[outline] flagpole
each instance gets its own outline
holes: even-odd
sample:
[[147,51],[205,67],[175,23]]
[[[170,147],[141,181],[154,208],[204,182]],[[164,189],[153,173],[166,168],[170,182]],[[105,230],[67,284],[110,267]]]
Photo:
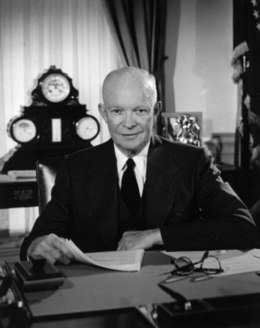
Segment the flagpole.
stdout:
[[251,154],[249,147],[250,140],[249,133],[248,109],[246,105],[245,100],[248,95],[247,76],[247,68],[250,64],[247,59],[247,57],[245,54],[242,58],[242,66],[243,70],[242,79],[242,86],[243,90],[242,95],[242,102],[241,106],[242,106],[241,114],[243,134],[242,138],[241,157],[241,166],[243,170],[244,171],[248,171],[250,166],[250,162]]

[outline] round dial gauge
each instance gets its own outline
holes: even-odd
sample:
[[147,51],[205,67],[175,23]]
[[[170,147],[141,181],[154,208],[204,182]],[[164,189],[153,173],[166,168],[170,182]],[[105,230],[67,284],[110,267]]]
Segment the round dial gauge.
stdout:
[[10,132],[11,136],[16,142],[21,143],[26,143],[31,141],[36,138],[37,134],[37,130],[35,125],[33,121],[29,119],[25,118],[17,118],[17,119],[13,121],[10,128]]
[[70,93],[70,84],[68,80],[64,75],[56,73],[54,73],[49,75],[43,80],[41,84],[42,92],[43,96],[49,101],[55,103],[61,102],[67,98]]
[[91,116],[85,116],[87,117],[83,117],[77,121],[75,125],[76,129],[76,133],[81,139],[85,140],[89,140],[93,139],[98,135],[99,131],[99,124],[95,117]]

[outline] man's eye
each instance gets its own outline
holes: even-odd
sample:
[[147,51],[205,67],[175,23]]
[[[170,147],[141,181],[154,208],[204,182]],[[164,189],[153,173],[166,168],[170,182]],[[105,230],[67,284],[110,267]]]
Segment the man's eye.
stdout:
[[117,108],[113,108],[112,110],[111,108],[111,112],[114,114],[121,114],[122,113],[122,109]]
[[140,115],[142,115],[148,113],[148,109],[144,108],[139,108],[135,110],[136,113]]

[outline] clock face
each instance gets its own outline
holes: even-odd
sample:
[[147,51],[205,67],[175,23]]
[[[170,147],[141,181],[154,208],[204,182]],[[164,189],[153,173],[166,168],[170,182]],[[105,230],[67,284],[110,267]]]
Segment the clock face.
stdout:
[[76,133],[81,139],[85,140],[89,140],[93,139],[98,135],[99,131],[99,125],[96,119],[92,116],[87,116],[78,120],[75,125],[76,129]]
[[37,135],[37,130],[35,125],[33,121],[29,119],[25,118],[19,118],[12,122],[10,129],[10,133],[12,137],[16,142],[21,143],[26,143],[31,141],[35,139]]
[[70,93],[70,88],[71,90],[70,84],[68,80],[64,75],[58,73],[54,73],[49,75],[43,80],[41,84],[42,92],[43,96],[50,102],[57,103],[61,102],[67,98]]

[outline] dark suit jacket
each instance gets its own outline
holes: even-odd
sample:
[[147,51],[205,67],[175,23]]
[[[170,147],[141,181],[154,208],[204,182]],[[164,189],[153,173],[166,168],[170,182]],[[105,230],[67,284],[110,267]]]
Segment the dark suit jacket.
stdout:
[[[145,229],[160,228],[165,248],[171,250],[238,248],[254,247],[257,237],[256,228],[248,210],[228,184],[222,181],[219,170],[213,165],[210,157],[204,148],[197,147],[171,142],[157,136],[153,136],[148,156],[144,203],[145,223]],[[67,156],[63,167],[57,176],[56,183],[52,191],[52,198],[45,210],[37,220],[30,234],[23,243],[23,254],[32,240],[38,236],[53,233],[63,237],[70,238],[84,251],[99,251],[115,249],[120,238],[118,234],[118,183],[116,161],[112,140],[92,148],[83,150]]]

